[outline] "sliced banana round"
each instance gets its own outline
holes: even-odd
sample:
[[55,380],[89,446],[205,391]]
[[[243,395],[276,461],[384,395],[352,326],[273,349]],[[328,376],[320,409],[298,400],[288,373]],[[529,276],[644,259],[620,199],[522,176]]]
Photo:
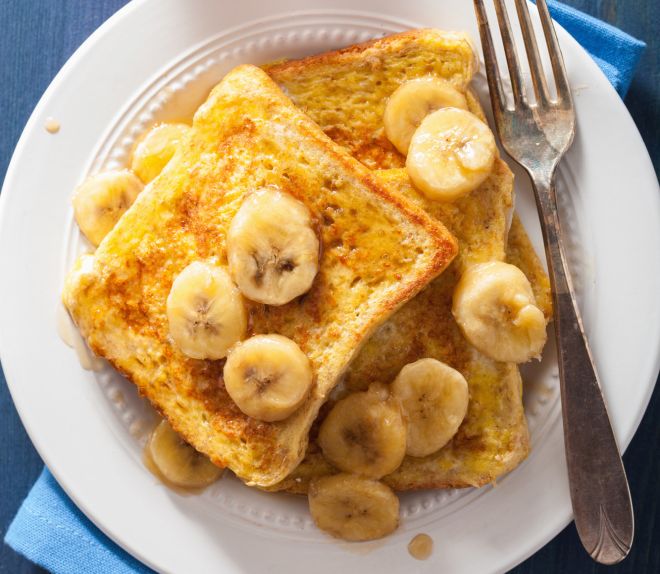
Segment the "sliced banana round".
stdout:
[[315,479],[310,484],[308,496],[311,514],[315,523],[320,529],[337,538],[349,541],[365,541],[381,538],[396,530],[399,523],[399,500],[393,491],[383,483],[344,473]]
[[171,159],[180,143],[191,129],[188,125],[180,123],[167,123],[157,125],[148,131],[134,149],[131,158],[131,170],[146,184],[156,178]]
[[435,111],[426,117],[415,132],[410,143],[406,165],[410,177],[415,186],[431,199],[446,201],[452,201],[477,188],[491,173],[497,153],[495,139],[489,127],[473,114],[462,109],[448,107]]
[[425,358],[404,366],[392,385],[392,394],[400,399],[407,419],[407,454],[416,457],[423,457],[435,452],[447,444],[456,433],[466,414],[469,400],[468,383],[460,372],[433,358]]
[[81,230],[93,245],[98,246],[104,238],[112,229],[124,213],[132,204],[144,187],[140,179],[128,170],[102,172],[90,177],[77,187],[72,198],[75,218]]
[[392,396],[383,396],[382,388],[379,384],[364,392],[354,393],[336,403],[321,425],[318,437],[318,442],[327,460],[341,470],[376,479],[391,473],[399,467],[406,453],[406,426],[400,401]]
[[223,375],[226,389],[232,399],[242,412],[253,418],[268,422],[283,420],[291,415],[302,403],[308,395],[313,379],[312,367],[308,358],[294,341],[283,336],[275,334],[255,335],[234,347],[228,356]]
[[225,357],[229,348],[244,337],[247,326],[247,317],[242,297],[225,269],[206,262],[195,261],[186,267],[174,280],[167,301],[167,313],[170,335],[179,349],[186,355],[195,359],[219,359]]
[[468,341],[485,355],[495,360],[505,362],[522,363],[534,358],[539,358],[547,338],[545,317],[542,311],[537,307],[531,285],[521,270],[514,266],[503,262],[490,262],[474,265],[464,272],[454,291],[452,312],[461,330]]
[[429,76],[412,80],[405,83],[398,87],[388,100],[383,117],[385,132],[388,138],[402,154],[407,155],[413,134],[427,115],[441,108],[450,107],[468,110],[468,104],[465,96],[444,79]]
[[167,421],[163,419],[152,433],[147,446],[149,456],[158,470],[167,481],[177,486],[185,488],[201,488],[209,485],[218,479],[223,474],[223,469],[215,465],[203,454],[194,449],[191,445],[184,441],[180,435],[174,431]]
[[313,228],[311,214],[305,205],[291,196],[273,188],[264,188],[248,196],[233,219],[227,235],[227,252],[230,270],[235,281],[245,296],[252,300],[271,305],[282,305],[309,290],[318,271],[319,241]]

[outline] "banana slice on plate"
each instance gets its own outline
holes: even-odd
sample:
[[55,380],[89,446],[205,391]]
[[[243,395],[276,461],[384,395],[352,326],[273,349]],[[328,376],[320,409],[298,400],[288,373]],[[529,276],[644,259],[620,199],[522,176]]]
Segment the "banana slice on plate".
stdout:
[[468,383],[460,372],[433,358],[425,358],[404,366],[392,385],[392,394],[400,399],[407,419],[407,454],[416,457],[423,457],[435,452],[447,444],[456,433],[466,414],[469,400]]
[[180,123],[159,124],[149,130],[135,148],[131,157],[131,170],[146,184],[156,178],[171,159],[180,143],[191,129],[188,125]]
[[542,311],[537,307],[531,285],[522,271],[513,265],[501,262],[490,262],[474,265],[464,272],[454,291],[452,312],[461,330],[469,342],[485,355],[495,360],[505,362],[522,363],[534,358],[539,358],[547,338],[545,317]]
[[311,214],[305,205],[291,196],[273,188],[265,188],[248,196],[233,219],[227,237],[227,252],[230,270],[236,283],[245,296],[254,301],[271,305],[282,305],[309,290],[318,271],[319,241],[314,231]]
[[181,438],[179,434],[175,432],[167,421],[163,419],[154,430],[147,445],[148,455],[158,471],[169,482],[177,486],[185,488],[200,488],[205,487],[216,481],[223,474],[223,469],[215,465],[204,455],[196,450]]
[[75,218],[81,230],[93,245],[98,246],[104,238],[112,229],[124,213],[132,204],[144,187],[140,179],[128,170],[107,171],[90,177],[77,187],[72,198]]
[[393,491],[383,483],[344,473],[318,478],[310,483],[308,498],[312,517],[317,526],[334,537],[349,541],[364,541],[382,538],[397,529],[399,522],[399,500]]
[[196,359],[220,359],[225,357],[229,348],[244,337],[247,326],[247,317],[242,297],[225,269],[206,262],[195,261],[186,267],[174,280],[167,301],[167,313],[170,335],[180,350],[189,357]]
[[433,112],[424,119],[412,137],[406,163],[408,173],[415,186],[431,199],[446,201],[452,201],[479,187],[491,172],[497,155],[495,139],[489,127],[473,114],[462,109],[448,107]]
[[424,77],[409,81],[401,85],[390,97],[386,105],[383,119],[386,136],[403,155],[407,154],[413,134],[425,117],[436,110],[447,107],[458,108],[468,110],[468,104],[465,95],[452,86],[448,81],[433,77]]
[[399,467],[406,453],[406,426],[400,401],[396,397],[390,396],[386,388],[380,385],[372,385],[368,391],[354,393],[336,403],[321,425],[318,437],[318,442],[327,460],[341,470],[376,479],[391,473]]
[[225,365],[223,374],[226,390],[242,412],[253,418],[268,422],[283,420],[291,415],[302,403],[308,395],[313,379],[313,372],[308,358],[294,341],[283,336],[275,334],[254,336],[235,346],[230,352]]

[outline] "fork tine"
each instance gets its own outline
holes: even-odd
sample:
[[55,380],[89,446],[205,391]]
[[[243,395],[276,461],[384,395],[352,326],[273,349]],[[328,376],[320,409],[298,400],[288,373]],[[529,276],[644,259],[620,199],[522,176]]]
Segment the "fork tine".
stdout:
[[526,0],[516,0],[516,6],[523,36],[530,69],[531,76],[537,101],[542,105],[546,105],[549,101],[549,95],[548,88],[543,69],[529,11]]
[[517,54],[506,7],[504,0],[495,0],[495,6],[509,71],[513,95],[515,104],[518,105],[522,102],[524,95],[524,86]]
[[537,5],[550,57],[559,101],[572,105],[572,97],[562,54],[558,41],[553,23],[545,0],[537,0]]
[[481,41],[484,57],[491,102],[494,114],[496,118],[502,114],[507,106],[505,97],[501,82],[497,60],[492,38],[489,27],[488,19],[483,0],[474,0],[474,7],[478,22]]

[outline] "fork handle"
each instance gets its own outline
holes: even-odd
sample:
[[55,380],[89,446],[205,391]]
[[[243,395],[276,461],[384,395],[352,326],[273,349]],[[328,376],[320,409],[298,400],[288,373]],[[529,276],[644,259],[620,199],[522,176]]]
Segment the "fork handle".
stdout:
[[537,205],[539,210],[553,295],[555,330],[559,367],[565,448],[571,497],[576,527],[583,545],[594,560],[604,564],[618,563],[628,555],[632,544],[634,532],[634,518],[627,478],[608,415],[598,376],[584,332],[562,246],[556,203],[554,176],[548,181],[533,181]]

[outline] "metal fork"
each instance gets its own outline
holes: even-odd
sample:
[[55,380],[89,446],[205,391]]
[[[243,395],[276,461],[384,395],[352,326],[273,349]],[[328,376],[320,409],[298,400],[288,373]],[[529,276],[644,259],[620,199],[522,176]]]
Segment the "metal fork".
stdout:
[[545,0],[538,0],[537,5],[550,58],[557,96],[550,96],[526,0],[514,0],[529,64],[535,102],[527,94],[504,0],[494,1],[509,72],[513,104],[509,106],[502,82],[483,0],[474,0],[485,61],[491,100],[498,135],[507,153],[527,171],[532,181],[540,218],[553,293],[555,330],[558,353],[565,446],[571,497],[577,531],[585,548],[593,559],[603,564],[614,564],[625,558],[630,551],[634,532],[634,518],[627,479],[608,416],[599,381],[576,303],[575,295],[563,252],[557,208],[555,181],[556,168],[573,141],[575,130],[575,115],[570,88],[559,45]]

